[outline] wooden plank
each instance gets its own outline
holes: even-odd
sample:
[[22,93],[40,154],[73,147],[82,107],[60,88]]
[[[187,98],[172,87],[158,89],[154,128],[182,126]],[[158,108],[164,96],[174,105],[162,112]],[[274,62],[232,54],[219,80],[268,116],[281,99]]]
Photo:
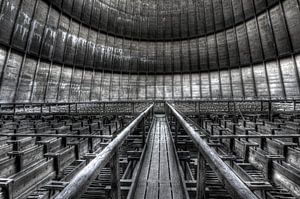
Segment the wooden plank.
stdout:
[[[169,166],[171,169],[170,168],[171,183],[173,199],[177,199],[184,198],[184,196],[182,188],[180,181],[181,180],[179,174],[178,170],[178,166],[176,162],[175,153],[175,152],[172,145],[172,140],[170,136],[170,133],[168,133],[167,138],[167,146],[169,157],[168,155],[169,161]],[[167,129],[167,126],[164,127]]]
[[170,169],[168,160],[167,141],[167,137],[166,139],[167,134],[165,126],[165,124],[164,124],[161,132],[160,149],[160,187],[159,198],[170,199],[172,198],[170,176]]
[[134,197],[135,198],[139,199],[140,198],[144,198],[145,196],[147,184],[147,180],[150,166],[152,148],[153,148],[154,130],[157,124],[156,122],[153,126],[153,127],[148,136],[150,136],[149,139],[149,145],[146,151],[145,156],[144,163],[143,161],[142,166],[141,173],[140,173],[138,181],[137,186]]
[[155,135],[154,138],[156,138],[152,141],[154,142],[152,153],[151,164],[150,168],[148,181],[147,186],[146,198],[148,199],[157,198],[158,196],[158,190],[159,172],[159,144],[160,138],[161,124],[158,118],[157,124],[159,124],[155,126],[154,135]]
[[150,138],[148,142],[149,146],[145,154],[145,158],[142,164],[142,168],[141,172],[139,176],[137,189],[135,191],[135,198],[148,198],[154,199],[158,198],[171,199],[180,199],[184,198],[183,189],[181,185],[178,167],[176,160],[175,152],[172,144],[172,140],[170,136],[170,132],[168,132],[168,128],[165,117],[157,116],[154,124],[150,134],[149,133]]
[[206,181],[206,162],[203,156],[198,152],[198,156],[197,173],[197,192],[196,199],[206,199],[205,191]]

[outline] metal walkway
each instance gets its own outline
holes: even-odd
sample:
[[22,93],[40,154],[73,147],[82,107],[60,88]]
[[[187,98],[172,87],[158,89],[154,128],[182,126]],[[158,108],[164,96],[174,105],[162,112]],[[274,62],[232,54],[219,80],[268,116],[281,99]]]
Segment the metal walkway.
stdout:
[[139,176],[136,190],[133,198],[140,199],[144,198],[149,199],[161,198],[166,199],[180,199],[185,198],[185,193],[184,189],[182,185],[180,174],[176,156],[173,146],[173,142],[167,125],[166,119],[164,115],[156,115],[155,118],[154,124],[149,134],[148,145],[144,155],[145,156],[142,163],[142,168]]

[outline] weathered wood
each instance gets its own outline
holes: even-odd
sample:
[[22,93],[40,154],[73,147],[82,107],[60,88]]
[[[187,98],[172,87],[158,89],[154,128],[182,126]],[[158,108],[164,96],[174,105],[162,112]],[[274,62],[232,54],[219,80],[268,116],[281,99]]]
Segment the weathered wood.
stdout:
[[83,169],[71,180],[69,184],[55,199],[74,198],[79,198],[82,193],[87,189],[89,185],[96,177],[102,168],[106,165],[113,155],[118,148],[123,144],[125,140],[128,136],[137,126],[143,118],[147,116],[153,107],[153,105],[151,105],[145,110],[137,117],[126,127],[119,133],[117,137],[110,142],[88,165]]
[[120,173],[119,156],[119,150],[116,150],[116,151],[112,158],[110,163],[111,175],[111,198],[114,199],[120,199],[121,197],[120,177]]
[[236,175],[221,159],[216,152],[216,151],[209,147],[208,145],[200,135],[184,118],[174,107],[167,103],[169,108],[186,131],[190,136],[196,145],[199,151],[203,156],[210,166],[225,183],[225,187],[227,187],[232,195],[236,197],[248,199],[257,199],[257,197]]
[[142,165],[142,169],[140,173],[134,198],[164,198],[168,199],[175,198],[184,198],[183,189],[181,185],[181,180],[179,176],[178,167],[175,157],[175,152],[173,148],[172,141],[167,125],[165,117],[160,116],[155,118],[155,122],[149,134],[150,138],[147,144],[149,145],[145,153],[145,157]]
[[202,153],[198,153],[198,157],[197,172],[197,192],[196,199],[206,199],[205,189],[206,185],[206,162],[204,158],[201,154]]

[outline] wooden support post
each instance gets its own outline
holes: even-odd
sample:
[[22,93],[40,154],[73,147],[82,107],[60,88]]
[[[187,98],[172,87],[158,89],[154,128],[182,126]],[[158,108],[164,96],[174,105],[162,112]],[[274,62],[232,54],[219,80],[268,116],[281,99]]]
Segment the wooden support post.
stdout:
[[141,122],[142,126],[142,141],[143,147],[145,144],[146,137],[145,133],[146,135],[145,126],[145,118],[143,118]]
[[206,199],[205,191],[206,181],[206,162],[204,158],[201,154],[202,153],[198,152],[198,156],[197,173],[197,192],[196,199]]
[[[120,180],[120,173],[119,156],[119,149],[117,149],[111,160],[110,164],[111,176],[111,199],[121,199],[121,195]],[[117,135],[117,133],[114,133],[113,137],[115,138]]]
[[179,126],[179,122],[175,119],[176,126],[175,129],[175,146],[177,149],[178,141],[178,136]]
[[135,105],[133,101],[131,104],[132,104],[132,111],[133,115],[135,111],[135,106],[134,108]]
[[111,123],[110,125],[109,123],[108,127],[109,131],[109,135],[112,135]]
[[16,105],[14,103],[13,108],[13,115],[17,114],[16,113]]
[[269,100],[268,105],[268,117],[269,121],[272,121],[272,104]]
[[120,199],[121,197],[120,180],[120,174],[119,157],[119,150],[117,150],[113,156],[111,160],[110,166],[111,172],[111,198],[114,199]]

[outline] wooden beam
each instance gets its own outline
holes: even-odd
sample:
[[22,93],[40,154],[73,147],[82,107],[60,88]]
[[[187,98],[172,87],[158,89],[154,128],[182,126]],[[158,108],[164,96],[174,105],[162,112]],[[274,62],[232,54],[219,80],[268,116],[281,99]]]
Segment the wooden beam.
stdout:
[[198,152],[198,156],[197,173],[197,192],[196,199],[206,199],[205,191],[206,183],[206,162],[204,158],[201,154],[202,153]]

